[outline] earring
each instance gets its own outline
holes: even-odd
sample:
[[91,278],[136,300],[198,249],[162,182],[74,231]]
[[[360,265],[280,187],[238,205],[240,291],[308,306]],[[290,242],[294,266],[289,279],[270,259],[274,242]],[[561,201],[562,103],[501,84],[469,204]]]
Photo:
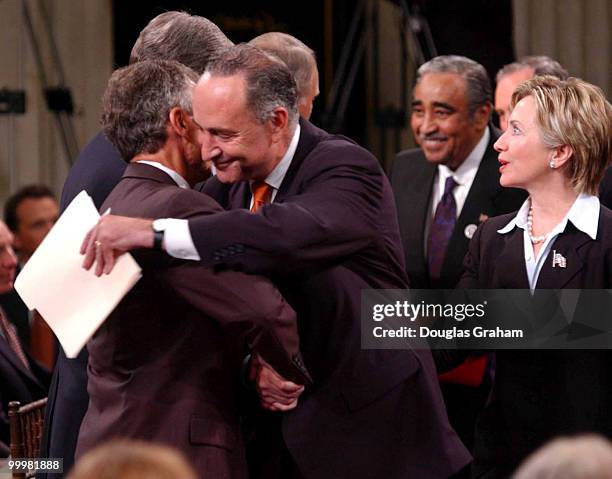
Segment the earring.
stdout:
[[551,169],[555,169],[556,168],[556,164],[555,160],[551,159],[549,162],[549,166]]

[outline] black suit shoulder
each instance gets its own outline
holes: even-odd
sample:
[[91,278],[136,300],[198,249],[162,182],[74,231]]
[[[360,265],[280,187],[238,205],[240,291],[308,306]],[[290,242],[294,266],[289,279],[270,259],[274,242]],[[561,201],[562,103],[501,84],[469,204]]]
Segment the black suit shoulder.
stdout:
[[105,199],[118,182],[126,167],[126,163],[121,157],[119,153],[102,132],[99,132],[84,148],[73,165],[64,184],[60,202],[62,212],[80,191],[85,190],[92,198],[98,209]]

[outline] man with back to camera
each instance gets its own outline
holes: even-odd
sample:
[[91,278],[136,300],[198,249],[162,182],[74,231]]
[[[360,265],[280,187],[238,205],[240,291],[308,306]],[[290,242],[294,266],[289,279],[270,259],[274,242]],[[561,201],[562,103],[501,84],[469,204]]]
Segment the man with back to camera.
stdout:
[[[250,464],[252,476],[270,478],[382,477],[448,477],[469,463],[469,455],[447,421],[429,351],[360,349],[360,290],[370,288],[404,288],[406,283],[390,186],[375,157],[348,139],[326,133],[298,117],[296,86],[286,66],[248,45],[239,45],[208,66],[194,92],[194,122],[199,125],[203,159],[212,161],[218,173],[204,188],[232,211],[209,216],[196,216],[178,228],[166,222],[106,216],[84,242],[86,268],[97,258],[96,272],[110,271],[115,251],[153,246],[153,229],[164,234],[165,251],[184,256],[174,245],[182,227],[197,247],[186,255],[220,269],[236,269],[269,275],[298,314],[301,350],[314,380],[293,411],[256,429],[258,460]],[[259,370],[263,406],[273,410],[272,401],[292,400],[289,392],[268,387],[268,371],[264,365]]]
[[[434,58],[419,68],[413,93],[410,123],[416,141],[420,148],[400,152],[393,163],[390,175],[396,203],[410,286],[417,289],[438,288],[453,289],[459,280],[463,269],[462,264],[469,242],[478,224],[490,217],[518,209],[525,197],[524,191],[502,188],[499,183],[497,154],[492,147],[500,133],[490,125],[491,103],[491,88],[489,79],[483,66],[463,56],[445,55]],[[472,448],[475,417],[483,407],[488,391],[488,383],[485,377],[486,355],[469,360],[457,369],[440,377],[442,390],[451,423],[467,446]]]
[[[151,59],[175,60],[191,68],[198,73],[202,72],[210,59],[232,43],[215,24],[203,17],[176,11],[168,11],[153,18],[141,32],[131,52],[130,63]],[[45,414],[43,438],[40,455],[44,457],[64,457],[64,473],[68,473],[72,464],[79,428],[88,403],[86,370],[87,364],[87,352],[85,347],[75,359],[68,359],[60,348]],[[62,192],[61,207],[62,212],[77,194],[84,189],[91,195],[95,205],[99,208],[122,176],[126,163],[101,131],[90,142],[81,153],[69,173]],[[56,478],[63,475],[41,473],[37,473],[37,479]]]
[[[309,379],[299,354],[295,314],[268,279],[231,271],[217,273],[194,262],[176,260],[158,252],[135,252],[135,258],[143,269],[143,276],[100,327],[88,344],[88,391],[91,399],[79,433],[76,457],[110,438],[121,437],[166,443],[181,450],[191,461],[202,476],[209,474],[216,478],[247,478],[247,473],[239,425],[238,398],[244,339],[277,370],[301,385]],[[131,158],[122,178],[103,204],[102,209],[111,208],[118,213],[134,216],[174,216],[178,218],[213,214],[223,210],[213,199],[190,189],[209,175],[196,140],[198,130],[191,118],[191,95],[198,75],[178,62],[142,61],[116,71],[111,78],[103,99],[102,122],[105,134],[125,158]]]

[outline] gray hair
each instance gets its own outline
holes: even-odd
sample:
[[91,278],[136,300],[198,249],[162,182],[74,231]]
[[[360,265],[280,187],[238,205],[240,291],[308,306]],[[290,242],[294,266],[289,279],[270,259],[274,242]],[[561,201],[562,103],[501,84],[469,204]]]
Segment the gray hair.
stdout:
[[246,85],[246,98],[247,106],[259,122],[263,123],[270,119],[275,108],[282,107],[288,111],[290,125],[294,125],[298,118],[296,83],[286,65],[278,59],[249,44],[240,44],[225,51],[218,59],[214,60],[207,66],[205,73],[214,76],[226,77],[236,75],[243,75]]
[[534,76],[550,75],[558,78],[561,80],[566,80],[569,76],[568,72],[563,68],[559,62],[547,56],[541,55],[543,56],[528,56],[520,58],[518,61],[506,65],[499,70],[496,75],[496,81],[498,84],[503,77],[521,70],[523,69],[530,68],[534,70]]
[[211,21],[203,17],[176,11],[171,11],[159,15],[152,19],[141,32],[133,47],[130,57],[130,64],[145,60],[173,60],[183,64],[201,74],[209,62],[223,50],[233,45],[221,30]]
[[193,70],[175,61],[147,60],[117,70],[112,74],[103,97],[101,122],[106,136],[120,153],[124,160],[128,162],[139,153],[156,153],[165,143],[167,139],[166,129],[170,112],[174,107],[178,107],[191,114],[192,91],[198,76]]
[[478,108],[492,102],[492,90],[490,80],[484,67],[475,61],[463,56],[453,55],[443,55],[436,57],[421,65],[417,71],[417,84],[424,75],[431,73],[452,73],[460,75],[466,82],[466,89],[468,105],[468,110],[471,117]]
[[280,32],[267,32],[253,39],[248,43],[276,56],[285,63],[294,77],[297,86],[297,90],[299,98],[303,98],[309,89],[312,78],[317,67],[315,52],[301,41],[294,37],[288,34]]

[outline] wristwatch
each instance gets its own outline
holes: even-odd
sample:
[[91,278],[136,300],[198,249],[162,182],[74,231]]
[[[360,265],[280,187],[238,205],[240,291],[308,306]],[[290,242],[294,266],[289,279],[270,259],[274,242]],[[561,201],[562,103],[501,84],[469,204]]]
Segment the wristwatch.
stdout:
[[158,250],[162,250],[162,245],[164,237],[164,233],[166,228],[166,221],[163,219],[157,219],[152,222],[152,228],[154,236],[153,249]]

